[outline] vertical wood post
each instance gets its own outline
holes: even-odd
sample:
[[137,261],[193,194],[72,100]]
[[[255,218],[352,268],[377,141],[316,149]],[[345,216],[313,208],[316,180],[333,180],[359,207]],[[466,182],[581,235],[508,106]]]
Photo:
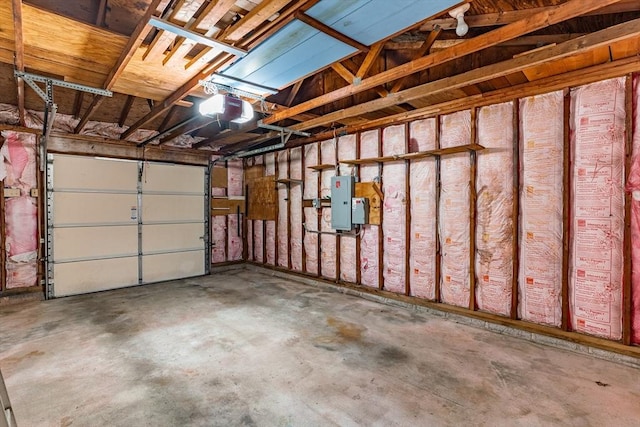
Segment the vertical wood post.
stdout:
[[[411,160],[406,159],[405,162],[405,201],[406,199],[405,208],[405,279],[406,283],[405,288],[405,293],[408,297],[411,293],[411,274],[410,267],[411,245],[411,188],[410,184]],[[408,123],[404,125],[405,129],[405,153],[408,153],[410,149],[410,127]]]
[[520,241],[519,234],[519,206],[520,170],[520,137],[519,126],[520,118],[519,99],[513,100],[513,189],[512,187],[513,200],[512,231],[512,287],[510,319],[516,319],[518,310],[518,283],[519,261],[519,245]]
[[570,244],[571,220],[571,199],[570,195],[571,191],[571,136],[570,132],[571,110],[571,98],[570,91],[566,89],[564,95],[563,127],[564,129],[563,166],[564,177],[563,175],[563,249],[562,272],[562,321],[561,325],[562,329],[566,331],[570,330],[569,291],[569,266]]
[[[384,234],[383,230],[384,212],[384,207],[381,210],[381,219],[379,227],[378,238],[378,288],[383,291],[384,288]],[[382,156],[383,150],[383,129],[378,129],[378,149],[377,156]],[[378,177],[381,190],[383,189],[383,164],[378,161]]]
[[[436,168],[435,175],[435,184],[436,188],[435,197],[435,202],[436,206],[435,213],[435,236],[436,246],[435,269],[435,293],[434,297],[436,302],[441,302],[441,269],[442,255],[440,237],[440,210],[441,176],[441,156],[435,156],[435,163]],[[435,135],[435,149],[440,149],[440,132],[441,130],[440,117],[439,115],[435,117],[436,124]]]
[[[469,309],[473,311],[476,310],[476,284],[475,263],[476,241],[476,213],[477,191],[476,187],[477,169],[477,155],[475,151],[470,151],[470,173],[469,214],[470,221],[469,234],[469,258],[470,262],[469,271],[469,284],[470,290]],[[477,108],[471,109],[471,143],[477,143]]]
[[[623,321],[622,340],[624,345],[630,345],[632,337],[632,325],[631,321],[632,309],[632,259],[631,255],[632,251],[631,238],[631,211],[632,197],[631,193],[625,191],[624,243],[623,260],[624,258],[623,287]],[[633,150],[633,75],[629,74],[626,78],[625,91],[625,109],[626,113],[625,122],[625,175],[624,186],[628,181],[632,160]]]

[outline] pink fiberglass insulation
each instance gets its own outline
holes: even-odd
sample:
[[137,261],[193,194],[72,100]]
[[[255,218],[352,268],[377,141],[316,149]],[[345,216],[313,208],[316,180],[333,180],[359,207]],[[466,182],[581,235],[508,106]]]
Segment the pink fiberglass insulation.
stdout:
[[631,230],[631,254],[632,274],[631,293],[632,301],[631,320],[632,324],[631,337],[632,343],[636,344],[640,344],[640,113],[638,109],[640,98],[640,75],[636,74],[633,77],[633,116],[632,127],[633,145],[632,158],[626,190],[631,193],[631,216],[630,220]]
[[[276,221],[270,220],[266,222],[266,234],[264,237],[264,243],[266,246],[266,264],[276,265]],[[276,175],[276,170],[275,153],[269,153],[265,155],[265,176],[272,176]]]
[[[291,226],[291,268],[295,271],[302,272],[302,223],[303,221],[302,216],[303,212],[302,201],[302,185],[299,183],[292,183],[290,187],[290,192],[289,196],[291,205],[291,216],[290,220]],[[298,147],[290,151],[290,175],[292,180],[299,180],[303,178],[302,163],[302,148]]]
[[[378,288],[379,284],[378,238],[379,234],[379,226],[375,225],[365,225],[361,233],[360,242],[361,283],[367,286]],[[378,149],[379,139],[379,131],[374,130],[361,133],[360,141],[360,158],[367,158],[378,157],[380,154]],[[379,169],[377,165],[373,164],[365,164],[360,167],[360,182],[379,182]]]
[[[311,199],[319,197],[318,178],[318,173],[308,167],[318,165],[318,155],[319,145],[316,143],[303,146],[304,154],[304,163],[306,167],[303,171],[304,177],[304,199]],[[318,274],[318,233],[304,232],[303,242],[304,246],[306,261],[304,268],[308,272],[314,274]],[[318,227],[318,211],[314,208],[304,208],[304,225],[307,230],[317,231]]]
[[247,254],[247,258],[248,260],[255,261],[254,252],[253,248],[255,243],[254,238],[254,222],[251,220],[247,220]]
[[[411,161],[410,173],[411,226],[410,231],[410,248],[411,252],[409,277],[411,295],[432,300],[435,299],[436,226],[436,158],[424,158]],[[436,137],[436,119],[426,119],[410,123],[410,136],[409,147],[411,152],[427,151],[435,149]]]
[[[469,194],[470,155],[465,153],[441,156],[441,187],[439,213],[440,223],[439,227],[442,258],[441,267],[441,300],[445,303],[468,308],[470,300],[470,285],[469,281],[470,267],[470,245],[469,241],[470,233]],[[459,146],[469,144],[471,136],[471,112],[467,110],[441,117],[440,146],[444,148]]]
[[[278,256],[277,265],[283,267],[288,267],[289,253],[289,241],[288,231],[289,221],[288,202],[287,204],[289,184],[283,183],[277,184],[278,210],[277,242],[278,246]],[[277,153],[278,169],[278,179],[284,179],[288,178],[288,151],[281,151]]]
[[531,322],[559,327],[562,320],[562,308],[561,301],[563,254],[563,155],[564,127],[563,123],[564,97],[561,91],[520,99],[520,149],[521,153],[520,186],[520,216],[521,230],[520,235],[519,288],[518,317]]
[[[384,199],[383,204],[383,222],[382,226],[384,239],[383,250],[383,267],[384,289],[395,293],[405,293],[406,287],[406,270],[405,266],[406,248],[406,165],[404,161],[384,163],[382,179]],[[406,134],[404,125],[391,126],[384,129],[382,143],[384,157],[406,153]]]
[[264,241],[263,222],[265,221],[259,220],[253,220],[253,227],[254,249],[253,247],[255,261],[260,262],[265,262],[264,255]]
[[6,265],[7,273],[6,288],[12,288],[29,287],[37,284],[37,254],[38,244],[37,199],[29,196],[30,189],[37,187],[35,146],[35,135],[8,131],[1,134],[5,137],[5,143],[0,151],[0,160],[3,164],[3,170],[6,174],[3,185],[20,189],[21,197],[7,198],[5,204],[5,223],[6,239],[4,243],[7,253]]
[[[352,234],[344,234],[339,238],[340,246],[340,279],[347,282],[356,283],[356,237]],[[356,158],[356,135],[341,136],[338,141],[338,156],[339,160],[351,160]],[[346,176],[353,175],[354,169],[353,165],[339,164],[340,175]]]
[[243,170],[242,160],[229,160],[227,168],[227,179],[228,183],[227,192],[228,196],[235,197],[244,195]]
[[640,113],[639,109],[640,93],[640,75],[636,74],[633,79],[633,143],[632,160],[626,190],[631,193],[631,239],[632,287],[631,291],[632,295],[632,310],[631,314],[632,330],[632,342],[636,344],[640,344]]
[[226,216],[214,216],[212,219],[212,239],[213,243],[212,254],[212,263],[218,263],[227,261],[226,248],[227,219]]
[[[337,277],[336,264],[336,244],[337,240],[336,236],[328,234],[322,234],[320,237],[320,246],[321,276],[333,279]],[[321,155],[321,164],[335,164],[336,160],[336,141],[332,139],[320,143]],[[326,169],[321,172],[321,181],[320,196],[323,198],[330,197],[331,191],[331,178],[336,174],[335,169]],[[331,223],[331,210],[329,207],[321,208],[321,226],[320,230],[324,232],[332,232]]]
[[[228,234],[227,239],[228,239],[227,244],[228,248],[226,260],[228,261],[235,261],[242,260],[243,244],[242,233],[242,229],[238,227],[239,220],[238,215],[234,214],[227,216],[227,230]],[[241,222],[241,216],[240,219]]]
[[622,305],[624,213],[625,109],[625,78],[616,78],[576,88],[571,93],[572,100],[571,135],[573,166],[571,195],[572,226],[569,279],[571,325],[574,330],[615,340],[622,337]]
[[[238,224],[242,219],[235,212],[227,216],[227,253],[226,255],[227,261],[236,261],[242,259],[243,244],[242,229],[238,230]],[[232,198],[239,197],[244,194],[243,173],[243,165],[242,160],[232,160],[227,163],[227,195]]]
[[512,303],[514,233],[513,226],[513,180],[514,154],[513,103],[509,102],[481,108],[478,113],[477,129],[478,143],[486,148],[477,154],[476,246],[475,263],[477,280],[476,287],[476,298],[478,309],[506,316],[510,314]]

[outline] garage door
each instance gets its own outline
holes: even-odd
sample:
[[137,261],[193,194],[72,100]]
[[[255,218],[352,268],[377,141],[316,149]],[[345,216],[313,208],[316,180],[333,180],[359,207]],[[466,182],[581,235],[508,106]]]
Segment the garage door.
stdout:
[[204,251],[208,241],[207,198],[208,173],[205,167],[172,165],[157,163],[49,154],[47,169],[47,261],[47,293],[50,298],[92,292],[205,274],[208,270],[208,260]]

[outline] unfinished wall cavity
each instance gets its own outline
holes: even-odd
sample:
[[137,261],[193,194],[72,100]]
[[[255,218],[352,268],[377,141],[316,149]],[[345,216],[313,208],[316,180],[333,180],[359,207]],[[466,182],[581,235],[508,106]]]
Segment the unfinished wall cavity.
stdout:
[[6,289],[26,288],[37,285],[38,229],[38,199],[30,196],[32,189],[37,189],[36,162],[36,146],[35,135],[3,130],[4,143],[0,151],[0,178],[3,182],[5,189],[5,196],[4,207],[5,235],[3,243],[5,247]]
[[[436,300],[436,206],[437,159],[432,156],[412,161],[410,165],[410,190],[411,210],[409,275],[410,281],[410,295],[431,300]],[[427,151],[436,149],[436,119],[426,119],[410,123],[410,129],[409,152],[415,152]]]
[[632,127],[633,131],[632,150],[632,158],[626,190],[631,193],[631,216],[630,220],[631,232],[632,283],[631,284],[631,310],[632,336],[631,338],[633,343],[640,344],[640,112],[639,108],[640,96],[640,75],[636,74],[633,79],[633,116]]
[[625,78],[617,78],[574,89],[571,95],[571,142],[573,166],[571,172],[572,183],[571,194],[572,228],[569,284],[572,328],[578,331],[616,340],[622,338],[622,298],[624,222],[625,96]]
[[[442,158],[440,175],[441,185],[439,213],[440,223],[440,243],[442,256],[441,277],[441,296],[442,302],[456,306],[469,307],[470,299],[470,210],[469,206],[470,196],[470,155],[466,153],[459,153]],[[456,147],[471,144],[471,112],[467,110],[441,117],[440,148]]]
[[521,160],[520,177],[520,211],[521,237],[519,241],[520,248],[519,289],[518,317],[531,322],[559,327],[562,320],[563,240],[563,168],[564,136],[563,123],[564,99],[562,91],[520,99],[520,156]]
[[[380,226],[376,225],[368,225],[363,227],[362,233],[360,239],[360,251],[361,281],[363,285],[376,288],[379,288],[379,246]],[[362,132],[360,139],[360,154],[361,158],[373,158],[380,155],[380,132],[377,130]],[[381,176],[381,166],[374,164],[365,164],[360,167],[360,180],[363,182],[380,182]]]
[[513,103],[504,103],[478,109],[477,140],[485,149],[477,153],[476,206],[476,240],[475,269],[477,277],[476,294],[478,309],[506,316],[510,316],[512,305],[514,234],[514,152]]

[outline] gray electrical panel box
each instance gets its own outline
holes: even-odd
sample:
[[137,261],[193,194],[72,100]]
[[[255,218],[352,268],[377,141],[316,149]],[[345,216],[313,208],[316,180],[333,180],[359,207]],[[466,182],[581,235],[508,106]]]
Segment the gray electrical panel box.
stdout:
[[354,195],[354,178],[351,176],[336,176],[331,178],[331,225],[332,229],[342,231],[348,231],[352,230],[352,216],[351,201]]
[[361,225],[368,224],[369,220],[368,216],[369,212],[369,206],[368,199],[363,197],[353,197],[352,200],[352,223],[354,224]]

